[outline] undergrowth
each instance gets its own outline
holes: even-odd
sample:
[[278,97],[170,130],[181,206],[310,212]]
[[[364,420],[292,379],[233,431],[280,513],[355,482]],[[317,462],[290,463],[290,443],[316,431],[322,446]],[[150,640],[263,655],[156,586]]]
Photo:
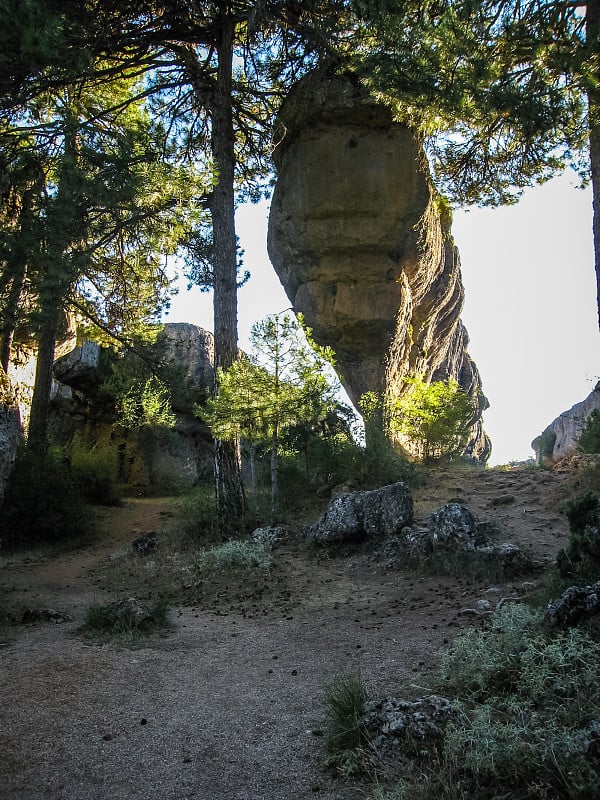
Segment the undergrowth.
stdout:
[[437,691],[454,698],[455,713],[446,727],[442,745],[424,743],[416,752],[407,746],[397,756],[404,766],[408,757],[410,765],[402,779],[386,789],[378,788],[373,795],[373,800],[460,800],[464,798],[527,800],[542,798],[557,800],[596,800],[600,778],[600,645],[579,629],[553,632],[545,625],[542,612],[520,605],[506,605],[493,615],[486,629],[466,631],[443,653],[437,674],[433,679]]
[[147,607],[147,614],[141,615],[131,612],[119,610],[120,602],[114,602],[103,604],[93,604],[87,610],[84,622],[80,630],[86,638],[104,641],[115,640],[121,642],[135,643],[139,639],[159,633],[165,634],[170,628],[169,615],[169,605],[166,598],[159,596]]

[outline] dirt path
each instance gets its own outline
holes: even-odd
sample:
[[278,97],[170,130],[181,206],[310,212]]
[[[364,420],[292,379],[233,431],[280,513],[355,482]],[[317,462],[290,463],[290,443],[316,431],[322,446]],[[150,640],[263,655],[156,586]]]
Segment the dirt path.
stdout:
[[[471,619],[460,612],[478,599],[522,591],[519,585],[492,586],[463,579],[422,577],[389,568],[372,554],[358,553],[342,558],[316,558],[297,546],[287,545],[274,550],[275,565],[262,591],[251,592],[248,586],[229,586],[224,592],[175,611],[177,628],[169,637],[133,650],[110,645],[89,645],[74,634],[86,606],[103,595],[102,558],[128,545],[138,534],[161,527],[161,502],[135,499],[122,508],[102,511],[104,536],[92,547],[53,560],[9,561],[0,564],[0,597],[15,604],[59,607],[73,616],[72,623],[26,625],[13,644],[0,651],[2,722],[0,736],[0,800],[260,800],[350,800],[365,797],[365,787],[347,785],[323,772],[323,687],[342,673],[360,669],[374,693],[389,693],[412,678],[421,685],[437,649]],[[460,499],[482,519],[496,521],[507,539],[531,546],[538,557],[551,558],[566,538],[565,520],[545,504],[563,476],[549,472],[440,472],[414,493],[418,518],[451,499]]]

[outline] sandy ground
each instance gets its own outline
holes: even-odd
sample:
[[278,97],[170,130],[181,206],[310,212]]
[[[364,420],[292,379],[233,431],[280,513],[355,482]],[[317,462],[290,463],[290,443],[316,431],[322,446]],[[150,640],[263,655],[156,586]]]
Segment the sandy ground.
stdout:
[[[0,561],[0,604],[17,615],[25,607],[59,609],[72,617],[65,623],[42,622],[19,626],[15,641],[0,649],[0,800],[297,800],[352,800],[369,796],[369,786],[343,782],[323,770],[323,688],[345,673],[361,670],[373,695],[392,693],[411,682],[422,687],[437,650],[474,618],[463,612],[479,599],[523,594],[522,580],[500,585],[468,578],[419,576],[390,566],[369,549],[324,557],[291,542],[276,548],[270,574],[253,582],[239,577],[218,589],[205,587],[173,612],[174,632],[135,648],[86,642],[76,632],[88,605],[115,595],[106,572],[107,558],[147,530],[161,529],[165,501],[135,498],[122,507],[98,511],[100,534],[94,544],[74,553],[50,558],[35,555],[6,557]],[[417,520],[449,500],[460,500],[482,520],[493,521],[502,530],[502,539],[530,548],[537,558],[551,560],[567,538],[566,519],[551,506],[566,474],[517,469],[439,471],[414,493]]]

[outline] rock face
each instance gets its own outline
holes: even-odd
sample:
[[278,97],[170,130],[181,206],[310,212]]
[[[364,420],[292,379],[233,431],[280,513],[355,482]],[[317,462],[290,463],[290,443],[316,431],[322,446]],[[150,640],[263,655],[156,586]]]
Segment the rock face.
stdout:
[[98,388],[107,377],[103,373],[99,346],[92,342],[85,342],[57,360],[54,365],[54,374],[59,388],[55,395],[52,418],[53,430],[56,440],[67,444],[77,432],[86,440],[97,445],[119,449],[120,481],[141,492],[173,489],[193,485],[201,474],[212,468],[212,441],[208,429],[193,413],[193,404],[212,389],[214,381],[214,342],[212,334],[196,325],[185,323],[168,323],[162,328],[157,341],[157,350],[161,363],[168,368],[168,380],[172,389],[172,404],[176,420],[175,427],[155,435],[149,430],[123,430],[96,405]]
[[10,381],[0,365],[0,506],[2,502],[5,489],[16,454],[18,444],[21,434],[20,416],[18,402]]
[[532,443],[532,447],[535,451],[537,464],[547,465],[571,455],[576,451],[578,440],[582,433],[588,418],[594,410],[600,409],[600,382],[598,382],[594,389],[586,399],[564,412],[549,425]]
[[482,428],[481,411],[487,406],[477,368],[467,353],[468,335],[459,318],[464,298],[458,253],[450,233],[450,215],[432,186],[423,151],[408,128],[393,121],[391,110],[376,101],[352,76],[327,76],[317,70],[298,83],[285,102],[278,121],[278,136],[274,156],[278,178],[271,206],[268,241],[270,257],[296,312],[302,312],[317,341],[334,349],[341,379],[355,405],[365,392],[400,393],[405,376],[419,372],[432,381],[453,377],[479,402],[467,453],[480,460],[488,458],[490,447]]

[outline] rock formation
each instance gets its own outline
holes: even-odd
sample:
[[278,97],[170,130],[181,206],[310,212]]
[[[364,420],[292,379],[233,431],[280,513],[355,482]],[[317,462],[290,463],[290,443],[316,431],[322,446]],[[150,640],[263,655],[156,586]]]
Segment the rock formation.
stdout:
[[300,81],[286,99],[278,120],[274,156],[278,177],[271,205],[268,240],[270,257],[296,312],[302,312],[317,342],[333,347],[341,379],[355,405],[366,391],[394,394],[402,391],[405,376],[419,372],[432,381],[453,377],[479,402],[467,453],[482,461],[489,456],[489,442],[482,429],[481,412],[487,405],[477,368],[467,353],[468,335],[459,318],[464,298],[458,254],[450,233],[450,214],[432,186],[423,151],[409,129],[393,120],[391,109],[373,99],[359,82],[348,76],[329,76],[317,70]]
[[120,428],[113,417],[107,417],[98,401],[97,389],[108,376],[104,372],[99,346],[90,341],[78,346],[55,362],[54,375],[57,380],[51,420],[53,435],[58,442],[68,443],[78,431],[88,441],[119,449],[121,479],[124,483],[141,491],[171,489],[183,485],[193,485],[201,473],[212,469],[212,439],[206,426],[193,414],[193,404],[213,388],[214,376],[214,342],[212,334],[193,324],[181,323],[167,323],[158,336],[156,351],[168,375],[176,423],[173,429],[152,437],[149,431],[131,431]]
[[536,462],[541,465],[547,465],[573,454],[577,448],[577,443],[583,431],[587,420],[594,410],[600,409],[600,382],[598,382],[594,389],[586,399],[564,412],[551,423],[532,443],[536,456]]

